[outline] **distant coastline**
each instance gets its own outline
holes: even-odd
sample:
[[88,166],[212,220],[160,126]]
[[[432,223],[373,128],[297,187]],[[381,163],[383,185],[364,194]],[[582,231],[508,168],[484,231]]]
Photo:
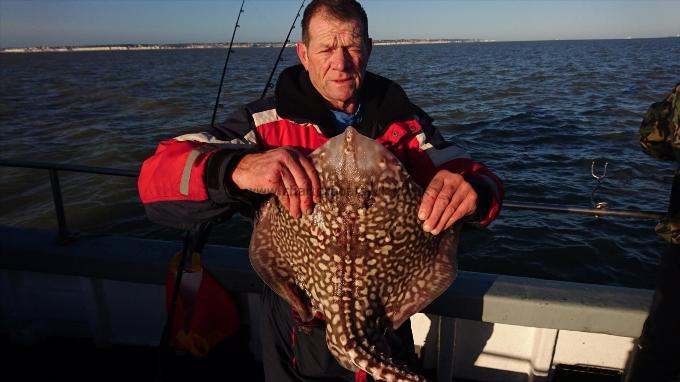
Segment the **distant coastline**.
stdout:
[[[181,44],[127,44],[105,45],[69,46],[45,46],[13,48],[4,48],[0,49],[0,53],[28,53],[51,52],[76,52],[99,51],[122,51],[155,50],[192,49],[226,49],[230,45],[227,43],[183,43]],[[481,39],[399,39],[395,40],[374,40],[373,45],[398,45],[431,44],[469,43],[488,42],[495,42],[495,40]],[[234,43],[232,48],[265,48],[280,47],[284,44],[281,42],[255,42],[253,43]],[[288,43],[286,47],[293,47],[295,43]]]
[[[77,52],[100,51],[131,51],[154,50],[199,49],[224,49],[228,48],[229,44],[225,42],[218,42],[216,43],[186,43],[164,44],[110,44],[94,45],[72,46],[52,46],[18,47],[0,48],[0,53],[30,53],[53,52]],[[482,43],[497,42],[497,40],[491,39],[395,39],[377,40],[373,39],[373,46],[401,45],[444,44],[469,43]],[[247,42],[245,43],[234,43],[232,48],[280,48],[283,42]],[[655,37],[633,37],[601,39],[591,39],[594,40],[615,40],[680,38],[680,34],[675,36]],[[565,40],[556,39],[552,40],[528,40],[531,41],[582,41],[580,40]],[[286,47],[294,47],[296,43],[288,43]],[[523,41],[502,41],[505,42],[525,42]]]

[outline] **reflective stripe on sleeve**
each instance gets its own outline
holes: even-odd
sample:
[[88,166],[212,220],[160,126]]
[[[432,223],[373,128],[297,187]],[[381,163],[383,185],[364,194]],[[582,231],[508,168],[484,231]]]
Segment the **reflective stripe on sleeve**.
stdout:
[[255,132],[251,129],[243,138],[243,139],[221,140],[208,133],[204,132],[187,134],[182,135],[175,138],[174,139],[178,141],[189,141],[198,142],[216,145],[225,144],[256,144],[257,140]]
[[202,153],[197,149],[193,149],[189,154],[184,167],[182,176],[180,184],[180,192],[182,195],[189,196],[189,184],[191,173],[192,167],[195,162],[197,157]]
[[193,167],[198,157],[202,154],[215,150],[215,148],[210,146],[202,146],[196,148],[191,151],[186,159],[182,175],[180,182],[180,192],[182,195],[189,196],[189,188],[192,170]]
[[266,111],[258,112],[251,115],[256,126],[260,126],[264,124],[277,121],[281,119],[274,108]]
[[435,167],[439,166],[448,161],[456,159],[472,159],[460,146],[453,145],[440,149],[435,148],[433,145],[426,141],[425,134],[422,132],[415,136],[419,143],[419,148],[427,153],[430,159],[433,163]]

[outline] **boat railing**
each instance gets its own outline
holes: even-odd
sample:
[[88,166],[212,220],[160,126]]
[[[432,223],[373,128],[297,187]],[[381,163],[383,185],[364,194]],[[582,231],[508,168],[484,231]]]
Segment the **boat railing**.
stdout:
[[65,244],[73,240],[74,236],[69,231],[66,219],[59,177],[59,171],[77,172],[81,173],[128,177],[136,178],[140,175],[138,171],[79,165],[60,163],[17,160],[4,160],[0,159],[0,166],[5,167],[41,169],[48,171],[51,185],[52,196],[58,224],[58,235],[57,239],[58,243]]
[[[58,174],[59,171],[65,171],[137,178],[140,171],[59,163],[16,160],[6,160],[0,159],[0,167],[43,169],[49,172],[52,194],[59,228],[58,239],[60,243],[68,243],[72,238],[67,226]],[[569,213],[601,217],[605,216],[627,218],[657,220],[663,218],[666,214],[662,212],[654,211],[626,210],[613,210],[606,208],[586,208],[570,206],[529,203],[519,203],[507,201],[503,203],[503,209],[526,210],[547,213]]]

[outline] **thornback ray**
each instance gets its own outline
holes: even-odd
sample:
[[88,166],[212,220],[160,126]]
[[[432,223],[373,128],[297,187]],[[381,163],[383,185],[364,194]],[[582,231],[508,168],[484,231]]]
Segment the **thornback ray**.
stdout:
[[424,231],[416,215],[424,192],[411,178],[397,158],[379,143],[348,127],[344,133],[331,139],[312,153],[310,157],[318,173],[322,187],[320,201],[315,206],[312,214],[294,219],[273,196],[262,206],[257,217],[250,245],[250,259],[255,270],[266,284],[291,305],[304,321],[311,320],[320,311],[326,320],[326,339],[329,350],[342,366],[353,371],[364,370],[378,380],[395,381],[422,381],[426,379],[393,362],[387,338],[413,314],[421,310],[447,289],[457,275],[456,255],[460,230],[458,225],[435,236]]

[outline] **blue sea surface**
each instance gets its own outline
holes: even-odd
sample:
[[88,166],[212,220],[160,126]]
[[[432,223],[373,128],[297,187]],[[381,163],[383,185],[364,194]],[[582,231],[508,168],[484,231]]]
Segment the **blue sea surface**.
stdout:
[[[467,149],[475,159],[483,162],[504,180],[507,202],[544,203],[588,208],[595,180],[591,175],[591,161],[597,160],[596,170],[601,173],[606,160],[609,171],[594,199],[607,201],[612,209],[666,210],[675,163],[654,160],[639,150],[638,131],[643,114],[651,103],[662,100],[680,80],[680,38],[654,39],[524,42],[375,46],[368,69],[399,82],[415,104],[427,111],[446,137]],[[189,132],[203,131],[209,124],[226,51],[213,49],[182,50],[0,54],[0,159],[45,161],[138,170],[142,161],[153,153],[159,141]],[[489,229],[464,233],[459,254],[461,269],[581,282],[652,288],[656,263],[664,244],[653,231],[655,221],[608,218],[505,209]],[[135,179],[60,172],[69,227],[84,234],[121,234],[160,239],[181,239],[181,232],[148,222],[137,196]],[[48,174],[45,170],[0,168],[0,224],[57,230]],[[224,118],[229,111],[260,96],[279,50],[273,48],[236,49],[229,62],[218,118]],[[210,243],[247,246],[251,228],[238,216],[216,229]],[[293,49],[286,49],[280,68],[297,63]]]

